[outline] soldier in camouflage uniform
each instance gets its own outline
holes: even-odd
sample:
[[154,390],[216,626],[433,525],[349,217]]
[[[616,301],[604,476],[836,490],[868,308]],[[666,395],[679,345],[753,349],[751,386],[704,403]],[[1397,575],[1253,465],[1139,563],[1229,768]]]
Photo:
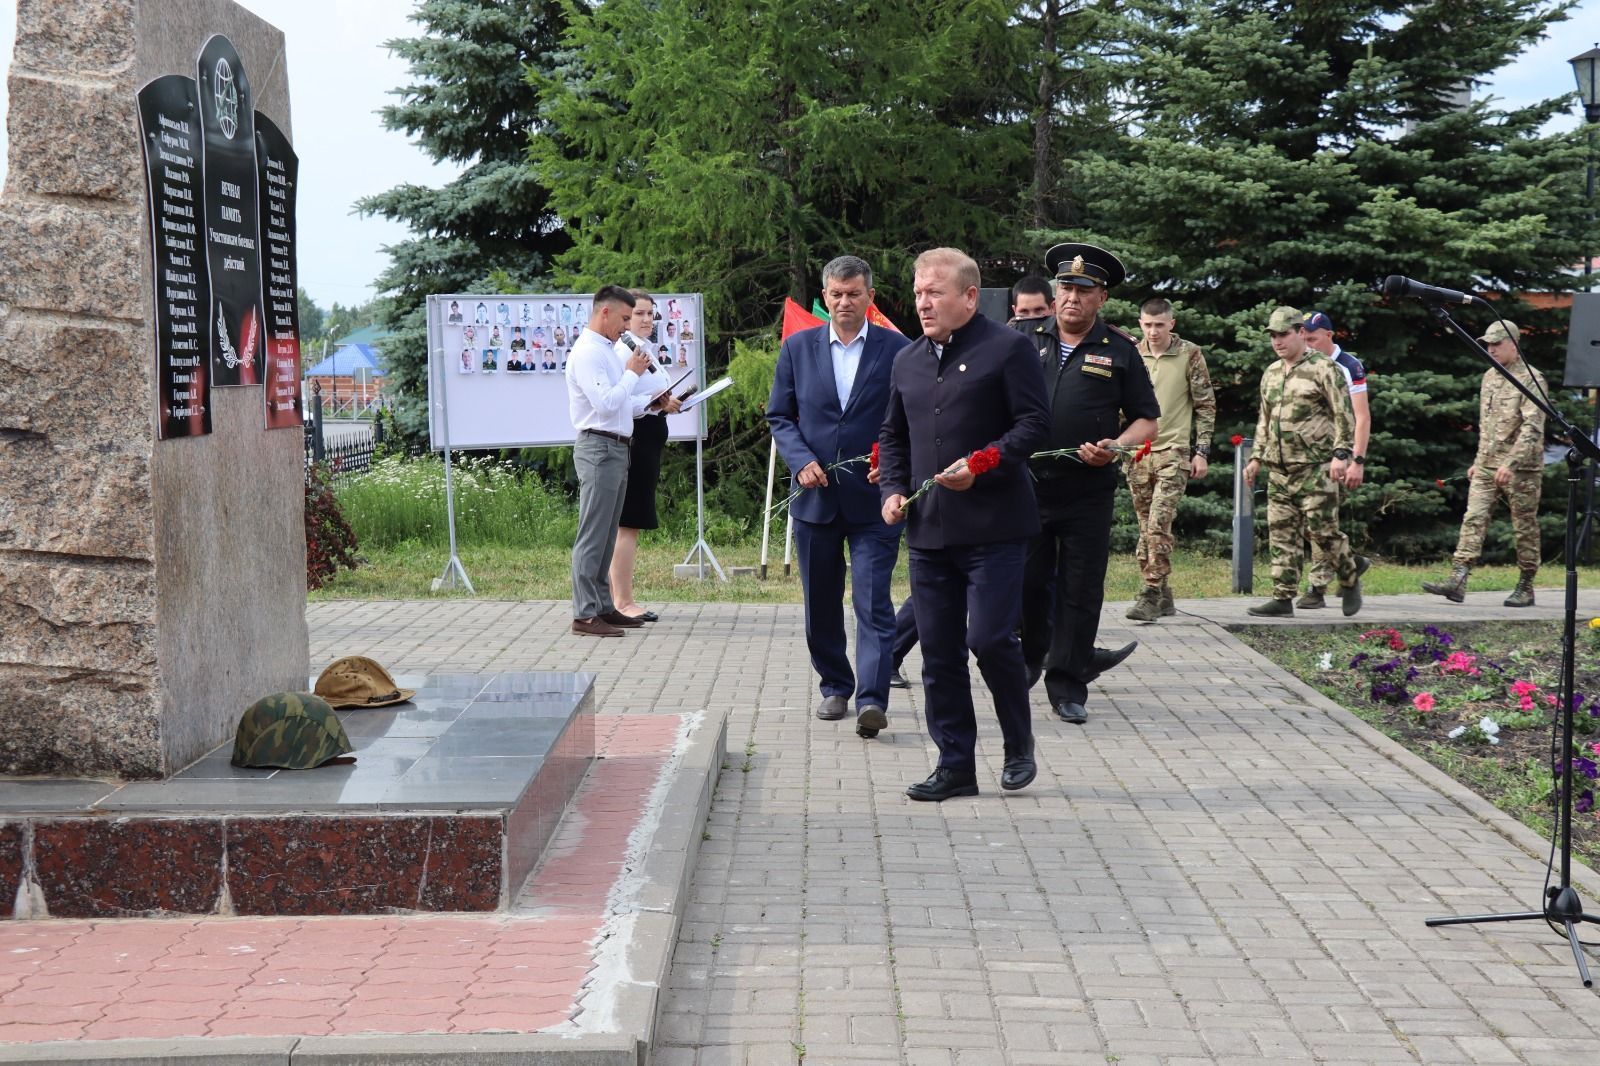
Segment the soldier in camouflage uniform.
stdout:
[[[1484,373],[1480,388],[1479,442],[1473,466],[1468,470],[1469,495],[1450,577],[1442,582],[1423,582],[1423,590],[1462,603],[1470,571],[1481,553],[1487,527],[1497,496],[1505,496],[1512,522],[1520,574],[1518,585],[1503,605],[1514,607],[1535,605],[1533,582],[1542,559],[1537,514],[1541,494],[1545,415],[1496,369]],[[1516,324],[1495,322],[1481,338],[1492,358],[1538,395],[1547,392],[1544,376],[1520,358],[1520,332]]]
[[1343,614],[1354,615],[1362,604],[1360,576],[1367,569],[1368,560],[1354,554],[1339,527],[1337,487],[1352,456],[1353,415],[1345,379],[1326,356],[1308,347],[1300,328],[1302,317],[1297,309],[1280,306],[1271,313],[1268,329],[1277,359],[1262,375],[1255,453],[1243,471],[1245,480],[1252,488],[1263,465],[1268,471],[1268,520],[1274,598],[1248,610],[1257,616],[1292,616],[1306,540],[1321,548],[1339,580]]
[[1168,580],[1173,542],[1172,525],[1189,479],[1205,477],[1215,419],[1216,403],[1204,357],[1198,346],[1175,335],[1171,303],[1158,297],[1142,304],[1139,322],[1143,337],[1137,347],[1154,387],[1160,408],[1159,431],[1149,454],[1140,463],[1123,462],[1140,528],[1135,555],[1145,584],[1125,617],[1149,623],[1176,612]]

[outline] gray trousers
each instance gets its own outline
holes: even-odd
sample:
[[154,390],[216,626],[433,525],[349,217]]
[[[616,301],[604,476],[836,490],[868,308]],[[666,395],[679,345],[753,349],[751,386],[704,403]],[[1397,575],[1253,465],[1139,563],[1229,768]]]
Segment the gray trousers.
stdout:
[[574,460],[579,481],[579,508],[578,525],[572,558],[573,613],[575,619],[586,619],[615,610],[609,583],[609,569],[614,551],[627,480],[630,456],[629,445],[590,433],[579,432],[574,448]]

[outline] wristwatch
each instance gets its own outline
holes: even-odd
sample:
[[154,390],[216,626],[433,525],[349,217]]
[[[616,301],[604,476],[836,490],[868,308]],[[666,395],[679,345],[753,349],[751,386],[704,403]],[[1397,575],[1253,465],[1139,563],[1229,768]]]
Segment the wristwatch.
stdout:
[[1336,460],[1347,461],[1352,458],[1352,453],[1350,449],[1346,448],[1335,448],[1332,453],[1332,458]]
[[1365,457],[1361,455],[1352,455],[1351,461],[1357,465],[1364,465],[1365,461]]
[[1207,443],[1196,444],[1192,451],[1192,455],[1209,458],[1210,445]]

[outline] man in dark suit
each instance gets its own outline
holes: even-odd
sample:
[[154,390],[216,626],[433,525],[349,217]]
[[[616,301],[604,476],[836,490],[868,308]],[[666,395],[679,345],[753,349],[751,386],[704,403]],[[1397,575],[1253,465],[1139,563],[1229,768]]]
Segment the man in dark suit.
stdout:
[[1056,315],[1033,334],[1051,411],[1048,449],[1080,448],[1076,458],[1037,459],[1033,464],[1042,530],[1029,553],[1022,641],[1032,677],[1042,671],[1053,712],[1065,722],[1086,723],[1087,683],[1131,653],[1134,643],[1114,653],[1098,653],[1094,646],[1103,599],[1117,478],[1114,460],[1156,435],[1160,410],[1145,366],[1133,339],[1098,318],[1109,289],[1126,276],[1122,263],[1111,253],[1089,244],[1061,244],[1050,249],[1045,260],[1057,279]]
[[[1040,527],[1026,462],[1049,433],[1043,379],[1034,349],[1026,337],[977,313],[979,274],[975,261],[955,249],[939,248],[918,256],[915,272],[916,308],[925,335],[896,354],[881,435],[880,487],[884,522],[906,522],[916,629],[922,644],[927,726],[940,754],[930,778],[907,789],[913,800],[935,801],[978,794],[975,769],[976,721],[966,657],[970,648],[993,698],[1005,744],[1002,788],[1024,788],[1036,775],[1024,661],[1016,634],[1028,541]],[[971,454],[990,447],[999,451],[999,465],[977,476],[962,462]],[[936,486],[908,503],[908,497],[930,477]]]
[[[807,643],[823,699],[816,713],[821,720],[846,718],[854,694],[858,734],[869,739],[886,727],[894,615],[889,584],[898,554],[899,530],[882,523],[877,490],[867,482],[868,462],[837,465],[869,454],[883,417],[894,354],[906,341],[898,332],[868,324],[866,314],[874,299],[870,265],[855,256],[840,256],[827,264],[822,274],[823,296],[831,322],[792,335],[782,344],[767,413],[771,433],[801,492],[791,506],[805,605]],[[846,544],[849,554],[856,625],[856,668],[853,673],[846,646],[843,607]]]

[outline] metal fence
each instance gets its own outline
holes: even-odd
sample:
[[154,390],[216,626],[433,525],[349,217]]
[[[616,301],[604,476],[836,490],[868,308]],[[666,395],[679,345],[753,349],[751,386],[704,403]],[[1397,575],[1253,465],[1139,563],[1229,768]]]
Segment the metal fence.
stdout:
[[378,419],[365,426],[351,427],[331,441],[325,438],[321,397],[313,393],[311,400],[311,418],[304,423],[305,462],[308,469],[314,464],[325,463],[334,479],[370,470],[377,450],[384,440],[383,421]]

